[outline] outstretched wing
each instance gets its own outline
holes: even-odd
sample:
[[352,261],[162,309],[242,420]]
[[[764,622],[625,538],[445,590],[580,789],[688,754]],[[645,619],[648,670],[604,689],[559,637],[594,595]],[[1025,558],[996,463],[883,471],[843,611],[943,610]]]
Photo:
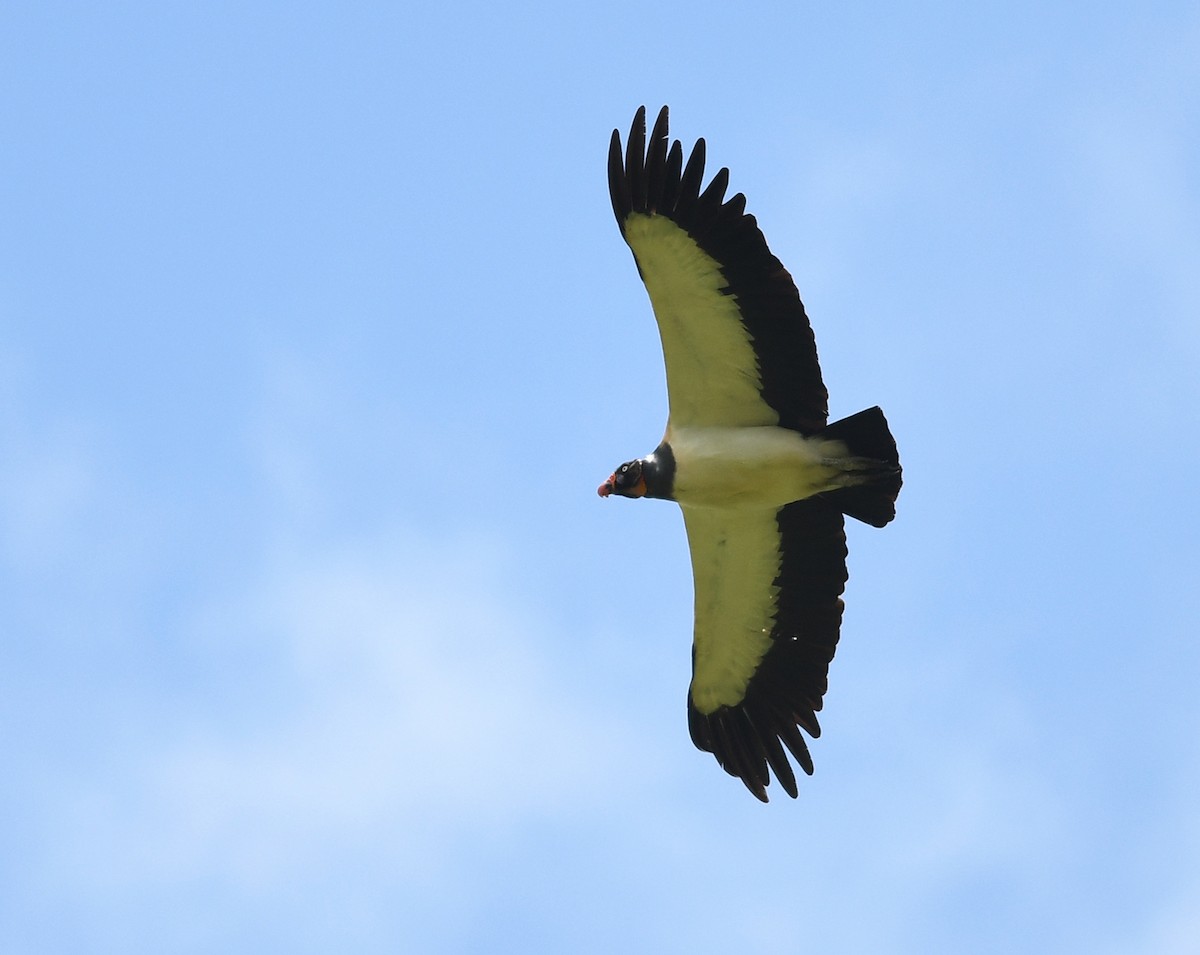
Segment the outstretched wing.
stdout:
[[807,434],[822,430],[827,418],[827,392],[822,381],[812,330],[792,278],[768,247],[753,215],[745,214],[745,197],[740,193],[725,201],[729,170],[722,168],[702,192],[705,155],[704,139],[698,140],[685,166],[680,141],[668,145],[668,109],[663,106],[647,143],[644,106],[638,110],[623,154],[618,130],[613,132],[608,161],[610,193],[618,224],[634,255],[658,321],[666,366],[671,424],[678,427],[779,425]]
[[841,596],[847,577],[843,515],[825,501],[815,497],[775,509],[683,507],[695,585],[695,626],[692,681],[688,701],[689,729],[696,747],[714,754],[719,763],[764,803],[771,770],[789,796],[797,797],[796,780],[783,746],[808,775],[814,768],[800,728],[816,739],[820,732],[816,716],[827,688],[827,673],[839,636],[842,608]]

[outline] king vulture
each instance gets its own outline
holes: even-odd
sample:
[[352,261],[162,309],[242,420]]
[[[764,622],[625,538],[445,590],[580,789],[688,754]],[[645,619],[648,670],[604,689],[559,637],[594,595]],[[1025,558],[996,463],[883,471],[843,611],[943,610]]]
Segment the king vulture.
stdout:
[[691,740],[765,803],[771,772],[789,797],[797,797],[796,777],[783,748],[811,776],[814,767],[801,729],[816,739],[829,666],[839,637],[847,555],[844,514],[880,528],[892,520],[902,479],[896,444],[878,406],[828,425],[827,391],[822,379],[812,330],[792,278],[769,249],[741,193],[725,199],[729,171],[723,167],[702,190],[706,143],[699,139],[686,162],[679,140],[668,144],[668,109],[663,107],[647,141],[644,106],[636,113],[624,151],[614,129],[608,157],[609,188],[615,217],[647,289],[660,332],[669,397],[669,416],[663,440],[652,453],[620,465],[598,489],[599,495],[674,500],[683,512],[694,577],[693,673],[686,704]]

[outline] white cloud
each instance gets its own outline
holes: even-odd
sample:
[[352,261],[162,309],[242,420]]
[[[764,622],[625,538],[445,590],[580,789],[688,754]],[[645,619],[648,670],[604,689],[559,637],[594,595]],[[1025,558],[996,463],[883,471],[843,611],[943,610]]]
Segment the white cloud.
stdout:
[[1154,915],[1146,932],[1127,947],[1114,948],[1115,955],[1193,955],[1200,935],[1200,879],[1195,879],[1190,885],[1178,888],[1161,906],[1159,912]]
[[[383,832],[412,878],[421,877],[444,830],[500,831],[529,814],[553,814],[587,801],[606,743],[587,722],[582,702],[557,683],[536,649],[538,624],[498,593],[473,540],[436,553],[426,546],[348,548],[275,571],[264,587],[204,613],[195,636],[207,654],[225,654],[237,665],[235,641],[260,640],[272,648],[261,674],[264,703],[242,700],[235,710],[223,711],[218,678],[208,695],[188,695],[186,712],[173,714],[174,729],[150,747],[122,755],[115,777],[90,779],[92,811],[77,817],[77,838],[124,845],[124,880],[181,879],[216,867],[247,886],[284,878],[298,866],[314,865],[335,845],[375,843]],[[99,876],[110,881],[123,867],[118,861]]]

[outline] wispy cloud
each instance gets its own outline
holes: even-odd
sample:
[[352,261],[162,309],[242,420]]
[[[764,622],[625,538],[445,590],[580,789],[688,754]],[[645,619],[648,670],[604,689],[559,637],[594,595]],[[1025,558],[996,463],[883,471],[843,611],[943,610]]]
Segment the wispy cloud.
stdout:
[[189,645],[180,652],[199,666],[199,678],[166,681],[151,674],[100,718],[114,719],[113,734],[99,758],[44,763],[38,790],[17,795],[27,828],[26,885],[109,913],[109,927],[140,917],[139,897],[172,886],[217,885],[235,897],[280,899],[298,885],[322,882],[323,873],[358,854],[368,870],[387,864],[386,882],[414,899],[465,876],[456,855],[507,840],[525,827],[575,815],[607,789],[600,777],[619,759],[586,710],[597,705],[565,688],[546,667],[538,619],[500,591],[481,540],[410,541],[343,544],[329,553],[292,555],[238,593],[214,596],[195,610],[181,635]]

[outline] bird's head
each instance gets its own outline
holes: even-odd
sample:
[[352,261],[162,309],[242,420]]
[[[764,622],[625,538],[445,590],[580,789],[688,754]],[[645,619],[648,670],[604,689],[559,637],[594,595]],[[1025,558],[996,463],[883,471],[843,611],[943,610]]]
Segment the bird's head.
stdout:
[[613,494],[631,498],[638,498],[646,496],[647,492],[646,478],[641,458],[621,464],[598,489],[598,493],[602,498]]

